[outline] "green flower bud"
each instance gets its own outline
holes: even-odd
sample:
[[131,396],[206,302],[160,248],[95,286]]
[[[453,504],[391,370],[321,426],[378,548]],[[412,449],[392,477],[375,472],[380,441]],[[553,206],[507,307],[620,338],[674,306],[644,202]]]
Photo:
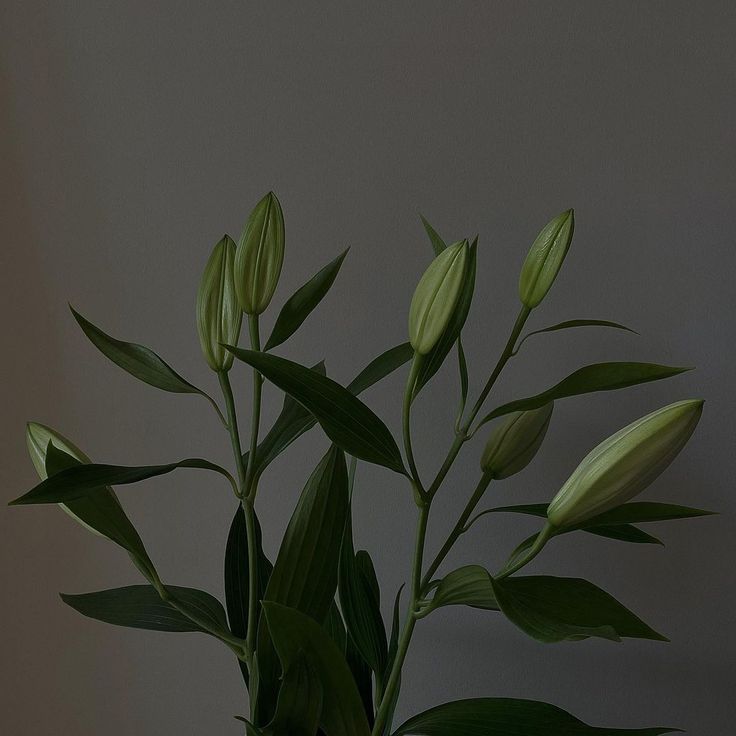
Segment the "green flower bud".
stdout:
[[409,320],[409,332],[411,345],[418,354],[426,354],[430,352],[441,336],[452,316],[462,289],[468,256],[468,241],[462,241],[449,246],[432,261],[417,285],[411,302]]
[[556,527],[571,526],[625,503],[646,488],[666,469],[686,443],[699,422],[704,401],[700,400],[686,400],[669,405],[639,419],[605,440],[586,456],[549,505],[547,514],[549,522]]
[[[71,456],[81,463],[86,464],[92,463],[90,458],[64,436],[47,426],[36,422],[28,422],[26,428],[26,443],[30,457],[40,479],[45,480],[48,476],[46,469],[46,456],[49,444]],[[88,525],[77,516],[65,504],[58,504],[64,511],[90,531],[102,537],[98,531]],[[113,490],[108,487],[107,491],[114,496]]]
[[284,221],[280,204],[275,194],[269,192],[256,206],[250,215],[239,240],[235,257],[235,285],[238,300],[243,311],[250,315],[257,315],[265,311],[271,300],[279,280],[284,254]]
[[242,319],[242,312],[236,298],[234,276],[235,242],[226,234],[214,248],[203,273],[197,296],[197,327],[202,351],[209,366],[216,371],[229,370],[233,362],[233,355],[222,347],[222,344],[237,345]]
[[520,274],[519,287],[520,298],[523,304],[530,309],[536,307],[543,299],[551,287],[564,261],[573,236],[574,226],[574,213],[571,208],[551,220],[541,231],[530,248]]
[[538,409],[512,413],[491,434],[481,458],[481,468],[484,473],[490,473],[494,479],[504,479],[521,471],[531,462],[542,444],[550,422],[554,406],[553,401]]

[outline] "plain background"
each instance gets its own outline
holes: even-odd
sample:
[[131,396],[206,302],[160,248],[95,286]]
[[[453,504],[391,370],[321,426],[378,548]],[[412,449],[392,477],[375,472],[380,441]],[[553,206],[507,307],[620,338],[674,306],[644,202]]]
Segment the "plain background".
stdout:
[[[559,402],[547,441],[532,468],[493,489],[487,504],[548,500],[590,447],[634,418],[671,401],[700,395],[708,399],[703,421],[691,444],[645,497],[719,510],[721,516],[649,527],[667,546],[632,546],[578,534],[555,542],[533,566],[533,571],[585,577],[601,585],[673,640],[670,644],[630,640],[620,645],[598,640],[548,646],[531,641],[496,614],[449,608],[420,623],[407,665],[400,719],[443,700],[480,695],[531,697],[556,703],[594,725],[676,725],[701,736],[725,735],[733,725],[734,647],[734,267],[736,10],[732,2],[417,2],[413,3],[49,2],[4,0],[0,14],[2,145],[2,319],[0,487],[6,501],[36,483],[24,446],[24,421],[35,418],[61,429],[99,462],[159,463],[195,454],[229,463],[228,441],[204,400],[160,392],[137,382],[101,357],[79,332],[65,306],[69,301],[111,334],[151,346],[190,380],[216,392],[216,381],[200,357],[194,324],[194,294],[208,252],[225,230],[237,237],[251,206],[270,188],[277,192],[285,209],[288,255],[274,306],[347,245],[352,247],[339,280],[318,311],[279,353],[308,364],[325,357],[331,375],[346,382],[379,351],[404,340],[410,292],[431,255],[417,215],[422,211],[448,239],[480,234],[479,287],[465,335],[474,392],[479,391],[517,314],[517,272],[533,236],[551,216],[573,205],[578,217],[574,244],[556,286],[529,322],[535,328],[573,317],[622,320],[642,335],[578,329],[528,342],[498,385],[493,402],[537,392],[583,364],[604,360],[645,360],[699,368],[668,382]],[[54,507],[0,509],[2,596],[0,720],[6,734],[241,734],[233,715],[247,710],[238,670],[228,651],[206,637],[125,630],[83,619],[56,596],[137,582],[137,575],[119,549],[86,533]],[[221,564],[233,500],[217,477],[185,470],[120,492],[165,580],[221,593]],[[358,475],[356,537],[374,553],[388,611],[396,588],[407,576],[415,511],[405,485],[393,474],[363,466]],[[272,556],[304,480],[327,443],[317,429],[292,447],[264,478],[258,506]],[[428,474],[449,446],[458,390],[452,362],[419,401],[415,421],[419,462]],[[494,566],[537,525],[531,519],[496,516],[476,525],[450,560]],[[469,445],[438,503],[429,542],[435,548],[476,478],[482,440]],[[403,375],[395,375],[364,398],[396,430]],[[234,371],[238,399],[248,415],[246,372]],[[270,390],[266,425],[281,402]]]

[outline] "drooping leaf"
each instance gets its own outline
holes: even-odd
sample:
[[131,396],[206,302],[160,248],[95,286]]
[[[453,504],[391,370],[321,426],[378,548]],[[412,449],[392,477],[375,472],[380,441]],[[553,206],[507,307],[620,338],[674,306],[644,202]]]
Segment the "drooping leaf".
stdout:
[[168,392],[199,394],[212,401],[206,393],[183,378],[155,353],[147,347],[133,343],[117,340],[104,332],[70,307],[72,314],[87,337],[105,356],[124,370],[145,383]]
[[130,484],[171,472],[178,468],[190,468],[210,470],[221,474],[229,478],[229,474],[221,467],[204,459],[190,458],[173,463],[150,466],[123,466],[100,464],[79,464],[68,468],[43,481],[22,496],[10,502],[10,505],[43,504],[48,503],[66,503],[86,495],[91,491],[108,486]]
[[494,418],[514,412],[538,408],[550,402],[563,398],[595,392],[615,390],[674,376],[692,369],[684,367],[674,367],[647,363],[627,362],[610,362],[589,365],[577,370],[554,386],[540,393],[530,397],[513,401],[496,408],[482,419],[478,427]]
[[434,252],[435,256],[439,255],[447,246],[445,242],[428,221],[420,214],[421,221],[428,236]]
[[565,711],[550,704],[530,700],[503,698],[476,698],[445,703],[424,712],[409,719],[394,732],[394,736],[659,736],[679,730],[671,728],[620,729],[601,728],[589,726]]
[[471,244],[469,249],[463,288],[452,316],[442,335],[435,346],[424,358],[417,377],[415,393],[419,392],[424,385],[436,374],[458,338],[468,316],[473,296],[475,283],[477,260],[477,236]]
[[638,638],[667,641],[665,637],[655,631],[610,595],[591,583],[582,579],[545,576],[521,576],[492,581],[494,592],[500,608],[506,617],[531,637],[543,642],[555,642],[595,637],[618,641],[622,638]]
[[289,360],[264,353],[227,346],[235,356],[253,367],[282,390],[289,394],[313,414],[329,438],[346,452],[361,459],[381,465],[400,473],[406,474],[397,444],[385,424],[363,403],[345,388],[328,377],[320,375],[306,367]]
[[582,319],[561,322],[545,328],[532,331],[525,335],[519,342],[513,354],[517,354],[522,345],[531,337],[535,335],[567,329],[590,326],[596,326],[623,330],[638,335],[638,332],[622,324],[616,322],[605,320]]
[[[125,587],[76,595],[61,594],[62,601],[83,615],[106,623],[127,627],[169,632],[197,632],[208,633],[169,603],[165,602],[151,585],[135,585]],[[165,586],[169,592],[185,610],[189,608],[195,611],[216,629],[227,629],[224,611],[219,601],[208,593],[190,588],[175,586]]]
[[337,647],[318,623],[308,616],[296,610],[271,601],[264,601],[264,608],[268,626],[284,671],[288,670],[294,660],[303,655],[311,664],[319,677],[323,691],[322,710],[320,725],[328,736],[370,736],[370,730],[360,697],[348,665]]
[[323,690],[318,672],[308,658],[302,654],[297,654],[285,671],[279,692],[275,715],[271,723],[265,730],[268,736],[315,736],[319,725],[322,708]]
[[269,350],[283,343],[299,328],[309,315],[317,306],[328,292],[335,280],[348,250],[348,248],[322,269],[296,291],[287,301],[281,309],[264,349]]
[[[136,565],[150,581],[155,575],[155,568],[138,533],[122,508],[117,498],[107,486],[93,486],[87,493],[67,502],[70,512],[87,526],[119,545],[129,553]],[[82,467],[81,463],[49,442],[46,454],[46,472],[49,479],[70,468]]]
[[425,615],[440,607],[454,605],[463,605],[488,610],[499,610],[489,573],[485,568],[477,565],[468,565],[452,571],[440,580],[432,598],[423,612]]

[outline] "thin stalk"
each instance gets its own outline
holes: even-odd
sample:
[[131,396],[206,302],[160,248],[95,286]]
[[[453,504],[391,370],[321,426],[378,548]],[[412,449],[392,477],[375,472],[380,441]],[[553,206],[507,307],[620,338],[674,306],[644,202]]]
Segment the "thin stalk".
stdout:
[[[263,379],[262,375],[255,369],[253,369],[253,393],[251,427],[250,445],[245,478],[245,484],[246,494],[250,496],[254,501],[257,489],[257,479],[255,471],[255,463],[257,451],[261,409],[261,402]],[[251,348],[255,351],[261,351],[258,315],[249,315],[249,325]]]
[[554,535],[555,529],[548,521],[537,536],[533,545],[524,556],[511,566],[495,576],[494,580],[501,580],[513,574],[525,566],[535,558],[542,550],[551,537]]
[[425,498],[426,494],[422,485],[413,452],[411,434],[411,406],[414,396],[417,376],[421,366],[422,360],[422,356],[415,352],[404,393],[402,413],[403,440],[415,495],[419,497],[417,500],[423,502]]

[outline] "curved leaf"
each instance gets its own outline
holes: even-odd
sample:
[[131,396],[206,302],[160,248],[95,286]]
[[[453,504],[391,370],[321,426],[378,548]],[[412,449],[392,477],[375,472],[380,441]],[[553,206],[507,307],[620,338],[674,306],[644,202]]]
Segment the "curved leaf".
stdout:
[[440,607],[454,605],[465,605],[476,608],[488,610],[499,610],[489,573],[485,568],[477,565],[467,565],[451,572],[440,580],[432,598],[423,612],[423,616]]
[[589,326],[596,326],[623,330],[638,335],[638,332],[622,324],[616,322],[605,320],[582,319],[561,322],[548,327],[532,331],[525,335],[519,342],[513,354],[518,353],[521,347],[526,340],[535,335],[561,330]]
[[353,394],[358,395],[411,360],[415,352],[408,341],[386,351],[374,359],[348,384],[347,389]]
[[236,357],[253,367],[271,382],[290,395],[313,414],[329,438],[346,452],[361,459],[381,465],[402,474],[406,473],[398,446],[385,424],[364,404],[345,388],[331,379],[320,375],[306,367],[292,361],[264,353],[227,346]]
[[320,725],[328,736],[370,736],[370,730],[361,699],[349,668],[343,656],[328,635],[313,619],[298,611],[271,601],[264,601],[264,610],[269,629],[284,672],[288,670],[294,660],[303,655],[311,664],[319,677],[323,691],[322,711]]
[[513,401],[496,408],[481,420],[478,427],[493,419],[513,412],[539,408],[552,401],[563,398],[595,392],[615,390],[671,377],[692,369],[687,367],[674,367],[655,364],[632,362],[609,362],[589,365],[577,370],[554,386],[540,393],[530,397]]
[[309,659],[302,654],[298,654],[285,672],[279,692],[275,715],[265,732],[268,736],[315,736],[318,728],[322,709],[323,691],[319,676]]
[[287,301],[281,309],[264,349],[269,350],[283,343],[297,330],[325,296],[334,282],[347,253],[347,249],[316,274],[296,291]]
[[[76,595],[61,594],[62,601],[83,615],[103,622],[120,626],[168,632],[207,632],[170,604],[162,600],[156,590],[151,585],[135,585],[125,587]],[[213,629],[227,629],[224,611],[219,601],[208,593],[190,588],[175,586],[166,586],[166,590],[175,598],[182,608],[195,610],[200,617],[212,625]]]
[[620,729],[601,728],[589,726],[556,706],[536,701],[506,698],[476,698],[445,703],[413,717],[404,723],[394,732],[394,736],[637,736],[659,736],[679,730],[670,728]]
[[506,617],[531,637],[546,643],[595,637],[618,641],[625,637],[668,641],[665,637],[655,631],[606,592],[589,582],[581,579],[546,576],[521,576],[492,581],[494,592],[500,608]]

